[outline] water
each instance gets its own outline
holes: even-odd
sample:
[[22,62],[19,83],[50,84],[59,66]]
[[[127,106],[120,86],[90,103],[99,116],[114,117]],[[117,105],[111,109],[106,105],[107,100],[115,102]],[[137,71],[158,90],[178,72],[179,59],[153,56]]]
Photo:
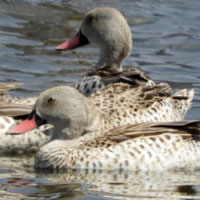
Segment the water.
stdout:
[[[70,85],[84,74],[98,60],[98,50],[92,45],[72,51],[64,52],[56,52],[55,47],[77,32],[81,19],[85,12],[92,8],[105,6],[114,7],[121,10],[127,18],[132,30],[134,45],[131,56],[122,64],[126,67],[133,66],[140,68],[148,73],[153,80],[160,81],[167,81],[176,91],[185,88],[195,88],[195,96],[191,110],[188,112],[187,119],[200,119],[200,79],[200,1],[194,0],[124,0],[96,1],[88,0],[81,1],[75,0],[58,1],[46,0],[28,0],[22,1],[18,0],[0,0],[0,82],[21,82],[25,84],[19,89],[10,93],[16,96],[36,96],[42,91],[48,88],[59,85]],[[200,199],[200,171],[155,172],[126,172],[128,173],[82,171],[74,172],[44,173],[34,171],[32,166],[33,156],[8,156],[0,156],[0,199],[78,199],[82,200],[89,199],[93,200],[130,199]]]

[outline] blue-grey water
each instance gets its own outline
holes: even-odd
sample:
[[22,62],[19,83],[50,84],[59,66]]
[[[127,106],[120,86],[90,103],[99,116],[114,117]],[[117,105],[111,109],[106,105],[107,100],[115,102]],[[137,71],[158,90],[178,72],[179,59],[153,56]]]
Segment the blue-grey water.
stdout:
[[[98,51],[94,45],[67,52],[56,52],[55,47],[68,38],[72,37],[78,30],[82,16],[89,10],[96,7],[114,7],[122,11],[127,19],[132,31],[134,45],[131,55],[123,62],[124,67],[133,66],[140,68],[148,73],[153,80],[168,82],[176,91],[184,88],[195,89],[195,97],[191,109],[187,115],[187,119],[200,119],[200,4],[199,0],[111,0],[107,1],[103,0],[56,0],[0,0],[0,82],[24,82],[21,88],[10,93],[20,97],[37,96],[42,91],[48,88],[59,85],[70,85],[84,74],[98,60]],[[43,173],[35,172],[31,164],[34,157],[28,156],[9,155],[0,157],[0,199],[74,199],[87,200],[134,199],[200,199],[200,171],[155,172],[126,172],[128,173],[83,171],[75,172]]]

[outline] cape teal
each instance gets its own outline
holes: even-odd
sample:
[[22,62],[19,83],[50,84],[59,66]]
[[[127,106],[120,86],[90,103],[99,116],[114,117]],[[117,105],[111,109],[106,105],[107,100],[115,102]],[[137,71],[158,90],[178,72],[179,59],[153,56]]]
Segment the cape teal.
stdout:
[[[90,97],[86,97],[73,88],[65,86],[56,87],[45,91],[39,97],[29,118],[17,126],[12,128],[9,133],[24,133],[23,126],[27,128],[27,121],[30,126],[30,129],[47,123],[54,125],[54,131],[50,142],[42,147],[37,153],[35,165],[38,168],[52,168],[56,169],[67,168],[77,169],[81,168],[92,169],[112,169],[143,170],[166,169],[178,167],[190,167],[195,168],[199,166],[199,150],[200,146],[199,141],[199,122],[162,122],[169,121],[181,120],[186,110],[180,107],[172,106],[180,100],[185,106],[190,104],[191,98],[189,101],[179,95],[170,95],[169,87],[164,84],[153,86],[139,87],[135,88],[127,84],[119,83],[109,85]],[[142,121],[151,123],[135,124]]]

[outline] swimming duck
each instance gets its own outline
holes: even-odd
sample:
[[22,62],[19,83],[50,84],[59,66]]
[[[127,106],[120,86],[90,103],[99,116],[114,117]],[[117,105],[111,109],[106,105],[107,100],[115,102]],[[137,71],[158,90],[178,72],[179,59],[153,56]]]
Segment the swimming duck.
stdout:
[[[100,96],[94,94],[89,98],[84,96],[73,88],[65,86],[56,87],[45,91],[39,97],[29,118],[9,131],[9,134],[13,133],[22,134],[30,125],[30,129],[48,123],[54,125],[54,131],[52,137],[52,141],[40,148],[36,156],[35,166],[38,168],[69,168],[76,169],[80,168],[99,169],[126,169],[130,170],[147,169],[165,169],[178,166],[181,167],[192,166],[192,161],[195,166],[200,166],[199,162],[194,162],[200,158],[198,151],[200,144],[198,140],[199,136],[199,122],[154,122],[158,120],[153,115],[152,110],[158,109],[157,116],[160,120],[166,121],[175,120],[170,113],[170,109],[162,110],[163,104],[171,105],[170,101],[177,101],[171,96],[165,96],[166,85],[162,85],[141,87],[142,92],[135,92],[135,88],[127,84],[117,83],[118,84],[109,85],[98,92]],[[140,118],[145,109],[149,114],[149,118],[153,123],[131,125],[135,119]],[[99,106],[98,98],[102,102],[109,101],[103,106]],[[176,111],[177,107],[175,107],[174,113],[180,113],[185,111],[179,107],[180,111]],[[134,109],[139,107],[142,108],[138,113],[138,118]],[[138,103],[136,107],[130,107],[135,100]],[[160,90],[154,90],[152,88],[160,86]],[[176,121],[182,118],[176,114]]]
[[154,85],[154,82],[150,79],[148,75],[136,68],[123,69],[121,64],[124,59],[129,55],[132,47],[132,38],[130,28],[125,18],[120,11],[113,8],[97,8],[88,12],[84,17],[81,24],[79,32],[77,33],[75,37],[68,41],[63,43],[56,48],[58,51],[69,50],[74,49],[87,44],[92,43],[96,45],[100,50],[100,55],[99,60],[95,66],[81,79],[74,84],[74,87],[78,90],[83,94],[88,96],[88,95],[101,89],[106,85],[112,83],[118,82],[122,82],[130,84],[134,86],[143,85]]

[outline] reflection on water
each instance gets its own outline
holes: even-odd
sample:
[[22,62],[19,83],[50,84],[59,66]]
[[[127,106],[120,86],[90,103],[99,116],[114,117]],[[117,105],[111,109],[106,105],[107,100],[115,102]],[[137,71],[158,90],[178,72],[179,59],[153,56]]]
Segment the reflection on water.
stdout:
[[[11,93],[17,96],[35,96],[45,89],[58,85],[70,84],[81,77],[96,61],[98,57],[98,50],[93,45],[68,52],[56,52],[55,47],[62,42],[76,33],[80,24],[80,20],[86,11],[93,8],[105,6],[119,8],[127,18],[132,30],[134,45],[131,56],[124,63],[124,67],[134,66],[146,71],[155,81],[167,81],[175,90],[186,88],[195,88],[196,95],[191,109],[187,116],[188,119],[199,119],[200,104],[199,100],[200,94],[200,56],[200,28],[199,24],[200,14],[200,2],[195,0],[149,0],[127,0],[123,1],[115,0],[108,1],[88,0],[83,1],[73,0],[62,1],[26,0],[0,0],[0,82],[21,82],[25,84],[18,90]],[[192,172],[138,173],[124,173],[120,174],[103,172],[99,173],[85,172],[51,173],[45,174],[33,172],[33,167],[27,167],[27,164],[31,165],[33,157],[14,157],[0,157],[0,199],[89,199],[147,199],[151,198],[174,199],[199,199],[199,171]]]
[[[48,172],[35,172],[31,169],[25,168],[23,163],[19,169],[12,170],[12,173],[6,170],[0,174],[0,195],[1,195],[10,199],[14,199],[17,197],[21,199],[89,199],[150,199],[200,199],[200,193],[199,188],[200,180],[199,181],[200,171],[176,171],[154,172],[144,172],[140,171],[136,172],[125,172],[84,170],[80,171],[56,172],[52,173]],[[15,162],[21,162],[17,158]]]

